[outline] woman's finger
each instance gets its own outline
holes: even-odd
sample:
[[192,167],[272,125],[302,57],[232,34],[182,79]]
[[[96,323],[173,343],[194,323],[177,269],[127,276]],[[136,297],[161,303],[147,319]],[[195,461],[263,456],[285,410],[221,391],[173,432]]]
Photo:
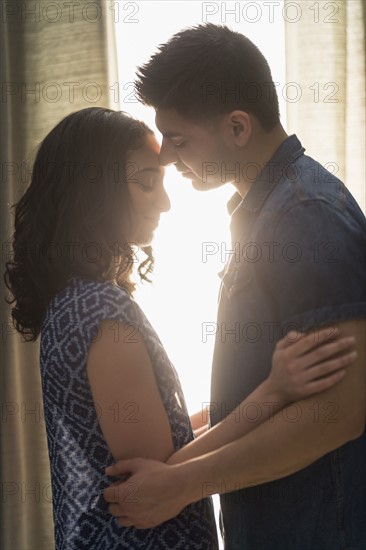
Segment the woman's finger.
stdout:
[[299,356],[305,353],[311,349],[322,344],[328,340],[338,338],[340,334],[338,327],[327,327],[320,330],[316,329],[306,334],[299,331],[291,331],[281,340],[277,344],[277,349],[291,348],[291,352],[294,353],[294,356]]
[[277,342],[276,347],[277,350],[284,349],[294,345],[295,343],[299,341],[299,339],[305,336],[305,334],[301,332],[297,331],[291,331],[285,335],[282,339]]
[[315,330],[301,338],[291,347],[291,353],[296,354],[296,356],[300,356],[306,353],[315,348],[323,346],[327,342],[332,341],[339,338],[340,332],[337,327],[330,327],[320,330]]
[[324,362],[328,358],[345,351],[353,347],[356,341],[355,337],[347,336],[329,344],[325,344],[303,355],[297,360],[299,367],[303,369],[308,368],[312,368],[316,365]]
[[306,378],[310,381],[314,381],[319,378],[329,376],[334,372],[347,367],[351,365],[356,360],[358,356],[356,350],[351,352],[343,355],[342,356],[327,360],[322,363],[315,365],[308,369],[305,373]]
[[345,369],[341,369],[330,375],[322,379],[317,380],[309,383],[305,386],[302,393],[303,397],[324,391],[329,388],[335,385],[341,381],[345,375],[346,371]]

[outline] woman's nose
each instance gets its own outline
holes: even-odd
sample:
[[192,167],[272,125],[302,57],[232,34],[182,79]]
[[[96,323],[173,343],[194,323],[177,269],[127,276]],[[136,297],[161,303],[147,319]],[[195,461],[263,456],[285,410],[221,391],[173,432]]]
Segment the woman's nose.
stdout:
[[155,205],[157,209],[161,212],[166,212],[170,210],[171,206],[170,200],[168,195],[163,185],[160,185],[157,191],[157,194],[155,198]]

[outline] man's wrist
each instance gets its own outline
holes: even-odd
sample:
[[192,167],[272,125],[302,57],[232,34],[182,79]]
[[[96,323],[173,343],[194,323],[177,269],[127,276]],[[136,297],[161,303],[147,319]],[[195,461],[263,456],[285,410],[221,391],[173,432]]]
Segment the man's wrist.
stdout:
[[[187,461],[173,466],[175,469],[174,475],[177,482],[177,486],[181,492],[182,498],[186,505],[196,502],[218,491],[211,491],[215,484],[214,480],[205,466],[205,455]],[[207,489],[210,484],[211,492],[209,495]]]

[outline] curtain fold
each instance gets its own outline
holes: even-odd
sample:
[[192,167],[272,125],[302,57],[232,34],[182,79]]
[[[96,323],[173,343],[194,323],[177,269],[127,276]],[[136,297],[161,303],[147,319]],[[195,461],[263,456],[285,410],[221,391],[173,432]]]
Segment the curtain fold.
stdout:
[[[70,2],[32,1],[7,0],[1,3],[1,72],[2,90],[1,115],[1,183],[0,192],[2,256],[2,272],[9,257],[13,220],[9,207],[17,202],[28,184],[31,166],[37,145],[58,121],[71,112],[90,106],[102,106],[118,109],[119,105],[113,102],[112,86],[117,80],[114,40],[114,26],[110,2],[101,0]],[[0,547],[9,550],[49,550],[54,549],[51,488],[39,369],[39,342],[26,344],[16,332],[9,319],[10,309],[5,303],[6,289],[1,277],[1,324],[2,330],[1,349],[1,482]]]
[[286,65],[286,76],[288,93],[287,108],[288,131],[297,133],[309,155],[318,160],[345,183],[361,207],[365,212],[365,3],[361,0],[345,0],[309,2],[305,0],[291,1],[285,0]]

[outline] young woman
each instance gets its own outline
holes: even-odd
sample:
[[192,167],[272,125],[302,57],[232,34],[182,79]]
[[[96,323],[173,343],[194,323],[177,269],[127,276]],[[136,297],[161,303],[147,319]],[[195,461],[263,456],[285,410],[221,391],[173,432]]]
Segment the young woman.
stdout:
[[[150,244],[161,213],[169,209],[169,200],[163,185],[164,173],[158,162],[159,147],[151,130],[144,124],[120,112],[99,108],[88,108],[67,116],[44,139],[36,156],[30,186],[16,206],[13,260],[7,263],[5,279],[14,303],[12,315],[16,327],[29,341],[41,336],[40,363],[52,482],[56,548],[60,550],[169,549],[217,549],[216,532],[211,500],[206,498],[187,507],[176,517],[153,529],[139,530],[132,526],[122,527],[108,511],[102,492],[110,483],[104,469],[116,460],[137,456],[165,461],[176,451],[192,441],[194,436],[178,377],[158,337],[132,296],[134,285],[131,280],[137,246],[144,250],[147,258],[137,267],[140,278],[146,280],[154,265]],[[320,355],[314,355],[314,341],[305,336],[297,342],[282,340],[277,347],[267,388],[282,406],[300,396],[323,390],[341,379],[345,367],[353,361],[350,339],[341,338],[335,343],[322,346]],[[344,352],[340,358],[334,358],[335,350]],[[129,499],[137,498],[132,487]],[[203,429],[201,421],[194,426]],[[229,437],[238,437],[237,430]]]

